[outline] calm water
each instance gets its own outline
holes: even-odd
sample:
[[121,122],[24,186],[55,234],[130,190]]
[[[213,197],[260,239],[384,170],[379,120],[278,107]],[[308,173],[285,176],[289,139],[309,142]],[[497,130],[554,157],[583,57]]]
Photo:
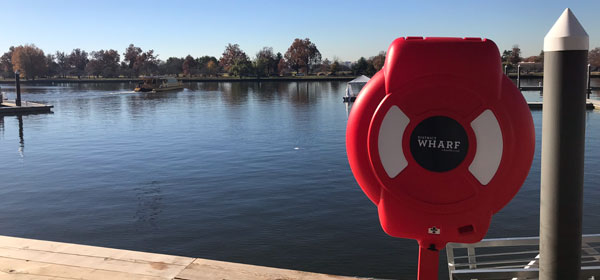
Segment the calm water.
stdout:
[[[181,92],[143,94],[130,92],[134,84],[73,84],[24,86],[23,100],[47,102],[55,106],[53,115],[0,116],[0,234],[24,237],[155,252],[336,274],[408,279],[415,279],[418,250],[416,242],[388,237],[380,228],[375,208],[358,187],[349,169],[345,152],[346,105],[341,102],[345,87],[345,82],[272,83],[194,83]],[[537,137],[536,156],[528,179],[515,199],[494,218],[487,237],[531,236],[538,235],[541,111],[533,111]],[[584,233],[600,233],[600,113],[588,111],[587,120]],[[3,84],[2,89],[13,99],[15,89]],[[526,93],[527,99],[540,99],[538,93]]]

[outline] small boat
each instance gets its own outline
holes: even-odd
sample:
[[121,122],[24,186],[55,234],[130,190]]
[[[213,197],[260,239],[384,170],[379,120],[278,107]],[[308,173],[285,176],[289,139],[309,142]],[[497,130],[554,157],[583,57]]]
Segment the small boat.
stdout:
[[345,96],[343,97],[343,101],[346,102],[354,102],[356,98],[364,86],[370,79],[369,77],[362,75],[347,83],[346,92]]
[[177,81],[177,79],[170,77],[143,77],[142,80],[134,90],[136,92],[161,92],[166,91],[183,89],[182,83]]

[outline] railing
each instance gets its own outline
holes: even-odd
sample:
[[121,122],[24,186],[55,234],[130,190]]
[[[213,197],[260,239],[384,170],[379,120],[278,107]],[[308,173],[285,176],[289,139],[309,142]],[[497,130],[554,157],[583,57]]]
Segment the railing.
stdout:
[[[526,237],[524,238],[509,238],[485,239],[480,242],[472,244],[449,243],[446,247],[449,275],[450,280],[493,279],[537,279],[539,271],[539,237]],[[582,266],[580,279],[600,279],[600,233],[591,235],[583,235],[582,244]]]

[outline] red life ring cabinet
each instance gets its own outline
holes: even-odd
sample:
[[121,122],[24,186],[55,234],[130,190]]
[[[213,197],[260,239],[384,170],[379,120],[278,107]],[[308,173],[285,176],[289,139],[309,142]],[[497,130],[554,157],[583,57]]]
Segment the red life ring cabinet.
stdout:
[[346,140],[348,159],[355,178],[367,196],[377,205],[381,225],[385,232],[394,237],[416,239],[420,245],[419,262],[419,279],[437,279],[439,250],[449,242],[475,243],[485,236],[493,214],[505,206],[519,190],[529,172],[535,148],[535,133],[530,110],[518,88],[502,73],[499,50],[491,40],[476,38],[435,38],[407,37],[396,39],[389,47],[384,67],[364,87],[353,105],[348,121]]

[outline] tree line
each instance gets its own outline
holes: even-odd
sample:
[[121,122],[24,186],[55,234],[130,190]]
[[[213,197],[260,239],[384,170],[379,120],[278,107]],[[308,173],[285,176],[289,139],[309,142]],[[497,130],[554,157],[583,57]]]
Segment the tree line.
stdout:
[[[162,61],[153,49],[145,51],[131,43],[122,54],[113,49],[94,51],[90,52],[77,48],[68,53],[58,51],[53,54],[45,54],[44,51],[32,44],[12,46],[0,58],[0,76],[7,78],[14,77],[15,71],[19,70],[22,78],[29,79],[44,77],[50,78],[83,77],[109,78],[124,77],[134,78],[144,75],[173,75],[215,77],[226,73],[230,76],[253,76],[258,77],[288,75],[295,73],[326,75],[336,75],[342,72],[355,75],[373,75],[382,68],[385,60],[385,51],[368,58],[362,57],[349,65],[334,57],[333,61],[323,59],[316,45],[308,38],[302,39],[296,38],[284,54],[280,52],[275,53],[272,47],[264,47],[251,58],[236,44],[228,44],[219,59],[213,56],[192,57],[190,54],[185,57],[170,57]],[[542,50],[539,55],[522,58],[519,46],[515,45],[509,50],[504,50],[501,55],[502,61],[509,71],[513,71],[521,63],[523,71],[542,72],[544,55]],[[596,71],[600,68],[600,46],[589,51],[589,62]]]
[[143,51],[140,47],[130,44],[123,53],[113,49],[93,51],[90,52],[77,48],[68,53],[58,51],[52,54],[48,54],[33,44],[12,46],[0,58],[0,75],[5,78],[14,77],[15,71],[20,70],[20,76],[26,79],[76,77],[80,79],[83,76],[100,78],[135,77],[151,75],[174,75],[215,77],[226,73],[231,76],[254,76],[258,77],[288,75],[295,73],[327,75],[335,75],[343,71],[357,75],[373,75],[382,68],[385,58],[384,51],[368,59],[362,58],[350,65],[342,63],[335,57],[332,62],[328,59],[323,59],[316,45],[308,38],[302,39],[296,38],[284,54],[280,52],[275,53],[272,47],[264,47],[256,53],[254,57],[249,56],[242,50],[238,44],[228,44],[220,58],[209,56],[194,57],[190,55],[183,57],[170,57],[165,60],[161,60],[154,50]]
[[[544,54],[543,50],[537,55],[526,57],[521,57],[521,51],[518,45],[514,45],[510,50],[503,50],[501,57],[503,65],[507,67],[509,71],[512,70],[516,71],[516,67],[520,64],[525,71],[534,72],[542,72],[543,70]],[[596,47],[589,51],[588,56],[588,63],[591,65],[592,71],[596,71],[600,70],[600,47]]]

